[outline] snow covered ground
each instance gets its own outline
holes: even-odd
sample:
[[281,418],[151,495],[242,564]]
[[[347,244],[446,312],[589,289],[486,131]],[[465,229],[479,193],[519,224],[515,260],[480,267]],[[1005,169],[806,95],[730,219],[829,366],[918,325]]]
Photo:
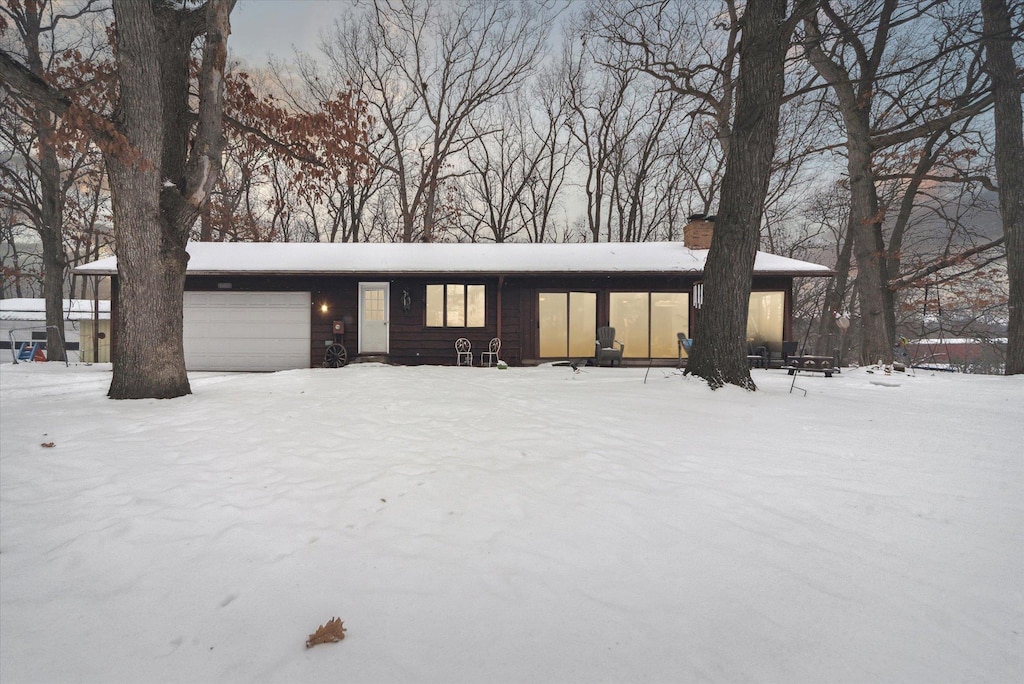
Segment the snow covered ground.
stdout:
[[[0,373],[0,683],[40,682],[1021,682],[1024,675],[1024,379],[923,373],[889,378],[855,369],[833,378],[799,377],[808,394],[789,393],[791,378],[781,371],[753,371],[761,391],[709,390],[701,382],[654,369],[596,369],[574,376],[569,368],[489,369],[366,365],[265,374],[193,374],[193,396],[169,401],[107,401],[110,367],[4,363]],[[334,615],[349,629],[344,642],[304,648],[306,637]]]

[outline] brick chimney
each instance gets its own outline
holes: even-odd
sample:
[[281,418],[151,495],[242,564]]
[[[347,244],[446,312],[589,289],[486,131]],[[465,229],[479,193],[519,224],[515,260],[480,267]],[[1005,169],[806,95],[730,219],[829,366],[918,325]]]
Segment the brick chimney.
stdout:
[[689,216],[689,222],[685,225],[683,230],[684,244],[687,248],[698,250],[710,249],[714,226],[715,216],[706,216],[703,214],[693,214]]

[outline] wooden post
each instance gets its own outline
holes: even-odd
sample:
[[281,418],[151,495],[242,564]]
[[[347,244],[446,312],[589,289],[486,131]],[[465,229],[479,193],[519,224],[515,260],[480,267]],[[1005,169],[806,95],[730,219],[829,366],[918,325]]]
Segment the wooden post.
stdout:
[[502,335],[502,296],[504,280],[504,276],[499,274],[498,281],[498,286],[496,304],[497,315],[496,328],[496,337],[501,339]]
[[99,344],[99,325],[100,321],[99,308],[99,297],[100,279],[103,277],[98,275],[94,278],[93,323],[93,363],[99,363],[99,357],[98,348]]

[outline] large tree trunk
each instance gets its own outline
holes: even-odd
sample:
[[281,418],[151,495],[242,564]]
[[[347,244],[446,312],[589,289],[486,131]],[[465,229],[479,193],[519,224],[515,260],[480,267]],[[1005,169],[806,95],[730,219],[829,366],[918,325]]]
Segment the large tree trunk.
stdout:
[[[895,318],[886,314],[892,303],[886,272],[886,257],[881,215],[873,167],[873,151],[871,137],[871,116],[873,97],[870,80],[877,69],[877,64],[864,51],[858,52],[860,56],[861,82],[853,80],[848,71],[850,67],[841,65],[827,54],[821,44],[822,37],[814,16],[805,21],[805,47],[810,63],[835,93],[846,130],[847,166],[850,188],[850,213],[848,221],[848,238],[853,241],[854,256],[857,267],[856,287],[860,303],[861,363],[891,362],[893,334],[889,323]],[[895,9],[897,0],[887,0],[881,14],[888,18]],[[883,49],[888,34],[879,29],[877,49]],[[853,40],[853,36],[845,36],[846,41]],[[887,19],[880,24],[888,27]]]
[[[39,230],[42,252],[47,349],[47,359],[51,361],[65,361],[63,299],[66,262],[63,240],[63,221],[64,191],[56,148],[56,127],[53,114],[42,105],[35,105],[32,117],[37,138],[39,183]],[[41,48],[43,7],[30,3],[24,6],[24,38],[28,68],[42,80],[46,75]]]
[[156,20],[148,6],[139,12],[137,5],[126,0],[114,0],[117,23],[117,58],[120,86],[120,128],[133,149],[106,155],[111,186],[115,234],[118,248],[119,308],[116,324],[113,377],[108,396],[117,399],[142,398],[170,398],[190,393],[181,341],[183,284],[186,256],[182,245],[175,239],[160,209],[164,139],[160,65]]
[[[208,200],[221,170],[223,75],[232,0],[214,0],[199,10],[176,9],[158,2],[142,7],[131,0],[114,0],[120,80],[120,129],[132,145],[131,154],[107,153],[117,237],[120,295],[113,377],[109,393],[112,398],[172,398],[190,393],[183,352],[183,290],[188,257],[185,248],[190,230]],[[199,86],[199,113],[195,128],[189,102],[189,53],[192,40],[203,33],[206,37]]]
[[[187,256],[185,249],[189,231],[210,197],[221,171],[223,87],[230,13],[236,0],[210,0],[194,9],[161,0],[115,0],[118,101],[112,121],[79,106],[76,121],[103,150],[110,184],[118,258],[119,304],[115,326],[114,371],[109,393],[110,398],[170,398],[190,393],[182,346],[182,303]],[[7,87],[59,116],[69,113],[75,104],[0,49],[0,76]],[[205,35],[197,95],[189,89],[189,55],[192,41]],[[198,115],[191,111],[190,100],[198,101]]]
[[873,172],[868,123],[869,108],[844,112],[848,133],[847,146],[851,204],[849,223],[849,235],[853,237],[861,315],[861,340],[860,363],[864,365],[878,362],[891,363],[894,331],[888,328],[891,317],[886,314],[892,303],[886,272],[886,256],[877,191]]
[[736,94],[736,111],[728,148],[717,219],[705,271],[704,303],[695,334],[695,342],[686,372],[704,378],[712,388],[733,384],[755,391],[746,358],[746,332],[753,268],[758,245],[764,205],[779,128],[779,110],[784,90],[784,56],[789,43],[785,0],[750,0],[745,11]]
[[38,107],[37,121],[40,179],[41,219],[40,234],[42,249],[43,273],[43,290],[45,301],[46,339],[47,361],[65,361],[66,357],[63,307],[66,260],[63,239],[63,215],[64,193],[61,187],[61,172],[53,142],[55,133],[52,118],[47,112]]
[[182,297],[187,256],[182,245],[166,239],[167,225],[159,210],[160,175],[158,169],[143,171],[130,164],[108,161],[118,246],[119,298],[116,322],[113,376],[108,396],[117,399],[148,398],[171,398],[191,393],[185,368],[182,340]]
[[1013,35],[1009,10],[1005,0],[981,0],[984,22],[985,68],[991,78],[994,97],[995,143],[995,161],[999,190],[999,202],[1004,231],[1009,281],[1009,312],[1008,341],[1005,371],[1007,375],[1024,373],[1024,125],[1022,121],[1022,88],[1017,76],[1013,50]]

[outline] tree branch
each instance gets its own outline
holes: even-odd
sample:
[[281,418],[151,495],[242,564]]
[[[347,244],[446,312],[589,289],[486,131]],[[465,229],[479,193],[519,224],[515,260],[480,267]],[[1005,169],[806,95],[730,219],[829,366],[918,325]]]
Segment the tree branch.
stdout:
[[206,30],[202,64],[199,79],[199,101],[198,124],[187,162],[187,176],[185,200],[197,210],[201,209],[212,191],[221,171],[222,129],[222,115],[224,98],[224,76],[227,54],[227,42],[230,31],[229,15],[235,0],[212,0],[203,6],[206,17],[204,24]]
[[279,152],[297,161],[322,168],[327,167],[325,163],[299,146],[285,143],[270,136],[265,131],[245,123],[225,112],[223,116],[223,121],[237,131],[253,136],[269,145]]
[[988,109],[994,102],[993,94],[989,93],[972,104],[952,111],[945,116],[923,122],[917,126],[899,131],[871,135],[871,148],[875,151],[924,137],[931,133],[943,130],[955,123],[981,113]]
[[11,57],[6,51],[0,50],[0,82],[13,96],[28,100],[35,104],[43,106],[57,116],[63,116],[72,105],[71,100],[37,76],[30,70]]
[[985,175],[959,175],[943,176],[928,174],[919,176],[912,172],[907,173],[881,174],[876,176],[876,180],[880,181],[901,180],[919,178],[922,180],[944,183],[948,182],[953,183],[967,183],[976,182],[981,184],[984,188],[993,192],[998,192],[998,188],[989,176]]
[[76,12],[72,14],[58,14],[53,16],[51,24],[40,28],[40,32],[49,32],[55,30],[58,23],[62,20],[73,20],[81,17],[88,13],[97,13],[105,11],[110,7],[93,7],[101,0],[89,0],[86,4]]
[[[1001,246],[1004,242],[1004,237],[1001,236],[994,241],[977,246],[963,252],[940,259],[927,266],[888,283],[889,290],[896,291],[914,285],[927,276],[947,268],[961,264],[970,257]],[[1000,257],[994,257],[993,260]]]

